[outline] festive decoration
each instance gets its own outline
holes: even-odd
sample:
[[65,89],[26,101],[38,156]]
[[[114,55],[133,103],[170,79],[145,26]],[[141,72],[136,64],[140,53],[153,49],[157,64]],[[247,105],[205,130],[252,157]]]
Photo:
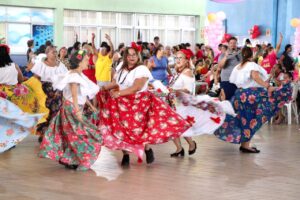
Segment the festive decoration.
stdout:
[[250,35],[252,39],[255,39],[260,36],[261,33],[258,25],[254,25],[253,28],[251,28],[249,32],[250,32]]
[[300,19],[298,18],[294,18],[292,19],[291,19],[290,23],[292,27],[296,28],[297,27],[300,25]]
[[217,19],[217,15],[214,13],[209,13],[207,17],[209,22],[215,22]]
[[228,43],[230,38],[232,37],[232,35],[227,33],[226,32],[223,36],[221,43],[223,44],[224,43]]
[[293,56],[298,56],[298,54],[300,51],[300,19],[298,18],[293,18],[290,22],[291,26],[295,28],[296,28],[294,35],[295,35],[293,47]]
[[222,11],[220,11],[216,13],[209,13],[207,16],[207,25],[204,32],[205,40],[206,38],[207,42],[215,52],[219,51],[218,50],[218,46],[221,42],[225,32],[225,29],[223,25],[223,20],[227,19],[226,18],[226,14]]
[[226,18],[226,14],[222,11],[220,11],[216,13],[217,18],[220,20],[225,20]]

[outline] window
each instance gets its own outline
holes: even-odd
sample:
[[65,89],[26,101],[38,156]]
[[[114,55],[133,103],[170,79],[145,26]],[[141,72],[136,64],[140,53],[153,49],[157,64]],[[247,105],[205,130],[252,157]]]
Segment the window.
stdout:
[[95,34],[97,33],[97,28],[93,27],[81,27],[80,32],[80,37],[79,42],[80,40],[83,44],[83,42],[87,42],[87,43],[91,42],[92,33],[96,33]]
[[[132,41],[142,40],[141,41],[153,42],[154,36],[159,36],[160,40],[163,45],[174,45],[183,42],[195,43],[196,21],[196,16],[185,16],[153,14],[133,13],[102,12],[69,10],[64,10],[64,17],[65,31],[64,36],[65,46],[71,46],[74,42],[74,32],[77,33],[81,42],[85,42],[88,40],[90,43],[91,34],[96,33],[96,47],[100,45],[101,41],[105,41],[105,35],[106,33],[110,35],[115,48],[117,48],[118,44],[122,42],[129,46]],[[79,16],[80,20],[77,20]],[[74,28],[67,28],[72,27]]]
[[80,31],[79,27],[67,26],[65,26],[64,29],[64,46],[67,47],[73,46],[74,42],[75,44],[76,38],[76,33],[78,36]]
[[118,35],[118,44],[123,42],[126,46],[130,45],[132,41],[136,41],[133,38],[133,30],[131,29],[120,29]]
[[27,50],[27,41],[30,39],[34,39],[36,47],[34,48],[36,49],[43,43],[47,40],[53,41],[54,36],[53,33],[53,9],[26,8],[20,7],[0,6],[0,39],[5,36],[5,41],[11,48],[11,54],[25,54]]
[[11,49],[11,52],[18,54],[20,54],[26,52],[27,48],[27,42],[30,38],[31,40],[31,28],[30,24],[20,24],[15,23],[11,24],[8,24],[8,36],[7,41]]
[[168,45],[173,46],[178,44],[181,43],[181,31],[179,30],[168,30],[167,33],[167,41],[166,41]]

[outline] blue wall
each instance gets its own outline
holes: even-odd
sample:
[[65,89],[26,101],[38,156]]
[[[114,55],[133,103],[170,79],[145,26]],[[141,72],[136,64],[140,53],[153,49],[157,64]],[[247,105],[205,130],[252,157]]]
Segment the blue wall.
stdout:
[[[227,32],[234,35],[239,36],[249,36],[248,31],[254,25],[258,25],[261,27],[262,35],[261,37],[263,41],[267,40],[272,41],[272,44],[275,45],[278,38],[278,33],[283,32],[284,38],[282,50],[287,43],[292,43],[293,41],[295,29],[290,26],[290,20],[295,17],[300,18],[300,0],[244,0],[243,2],[230,4],[222,3],[217,3],[209,1],[207,3],[207,13],[211,12],[224,11],[227,16]],[[271,29],[271,37],[265,37],[266,29]]]

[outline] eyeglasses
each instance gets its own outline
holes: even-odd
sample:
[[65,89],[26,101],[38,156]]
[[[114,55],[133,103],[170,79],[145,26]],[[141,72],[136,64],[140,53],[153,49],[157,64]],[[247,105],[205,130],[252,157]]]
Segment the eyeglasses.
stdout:
[[137,54],[128,54],[128,57],[137,57]]
[[184,57],[175,57],[175,60],[181,61]]

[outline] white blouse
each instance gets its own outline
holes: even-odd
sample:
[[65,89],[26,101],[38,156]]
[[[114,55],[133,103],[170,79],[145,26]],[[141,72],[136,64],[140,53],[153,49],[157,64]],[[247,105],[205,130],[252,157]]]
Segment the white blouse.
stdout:
[[251,78],[251,72],[254,71],[258,71],[260,76],[263,81],[265,81],[268,79],[268,75],[266,71],[262,67],[257,64],[253,62],[248,62],[241,68],[238,67],[241,65],[237,65],[233,70],[230,76],[229,81],[234,84],[239,88],[244,88],[244,89],[252,87],[264,87],[260,85],[255,81]]
[[115,79],[121,90],[131,87],[134,83],[135,79],[142,78],[148,78],[147,82],[145,84],[141,90],[139,92],[147,91],[148,87],[149,80],[152,80],[153,78],[150,71],[146,66],[142,65],[141,65],[128,72],[127,70],[123,69],[118,70],[116,75],[115,78]]
[[9,65],[4,67],[0,67],[0,84],[9,85],[16,85],[18,82],[18,72],[14,63],[12,63]]
[[70,83],[76,83],[79,85],[77,95],[78,93],[78,97],[77,97],[79,106],[80,105],[84,105],[86,103],[86,99],[88,98],[92,100],[99,91],[100,87],[90,80],[82,73],[81,74],[69,71],[67,73],[59,75],[52,77],[53,88],[56,89],[63,91],[63,94],[64,98],[72,102],[73,102],[72,94],[71,91],[70,87]]
[[41,79],[41,81],[48,82],[52,82],[51,78],[60,74],[64,74],[68,72],[68,70],[66,66],[61,62],[59,62],[59,65],[55,67],[51,67],[46,64],[43,62],[36,62],[31,70],[34,74],[38,75]]
[[171,87],[172,87],[172,89],[176,90],[180,90],[184,89],[188,90],[192,95],[194,90],[195,85],[195,81],[196,82],[194,77],[191,77],[186,75],[182,73],[181,73],[177,79]]

